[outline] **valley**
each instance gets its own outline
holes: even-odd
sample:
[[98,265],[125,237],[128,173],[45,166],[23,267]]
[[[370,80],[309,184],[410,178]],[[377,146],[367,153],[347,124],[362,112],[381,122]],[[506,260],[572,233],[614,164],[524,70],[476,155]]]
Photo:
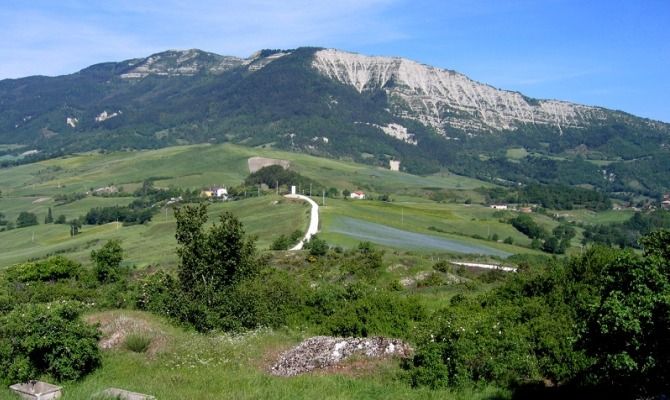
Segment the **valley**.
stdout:
[[163,51],[146,56],[95,64],[71,74],[0,79],[0,398],[13,398],[9,384],[39,380],[61,384],[64,399],[105,399],[110,387],[148,394],[158,399],[285,398],[381,398],[385,399],[664,398],[670,391],[668,332],[670,328],[670,124],[612,109],[530,96],[477,81],[459,72],[399,57],[375,56],[319,47],[259,50],[247,57],[227,56],[196,49]]

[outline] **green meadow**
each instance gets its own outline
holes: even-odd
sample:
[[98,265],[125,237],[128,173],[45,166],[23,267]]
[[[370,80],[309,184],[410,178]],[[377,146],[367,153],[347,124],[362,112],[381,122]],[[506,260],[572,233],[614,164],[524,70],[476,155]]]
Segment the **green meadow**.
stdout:
[[[67,253],[79,261],[86,261],[92,248],[109,239],[121,238],[126,254],[126,263],[139,266],[156,265],[175,266],[174,220],[171,208],[158,210],[152,222],[144,225],[126,226],[115,223],[97,226],[84,226],[78,236],[70,237],[68,225],[42,225],[50,207],[54,218],[63,215],[69,220],[84,215],[93,207],[123,206],[132,201],[133,197],[108,197],[90,196],[64,205],[53,200],[58,195],[86,192],[113,184],[125,192],[135,191],[145,179],[153,179],[156,186],[198,189],[214,185],[237,186],[249,175],[248,158],[255,156],[289,160],[292,169],[328,187],[364,191],[370,196],[389,195],[392,201],[326,199],[321,211],[320,236],[332,245],[352,247],[365,238],[350,222],[367,223],[375,229],[391,229],[396,237],[404,232],[414,233],[413,240],[394,242],[369,240],[389,249],[437,253],[448,253],[450,249],[427,248],[420,243],[422,239],[444,241],[487,249],[496,254],[538,253],[528,248],[530,240],[503,220],[512,212],[501,213],[477,203],[483,199],[475,189],[491,184],[443,172],[428,176],[417,176],[372,166],[262,148],[251,148],[226,144],[181,146],[150,151],[79,154],[0,170],[0,210],[8,221],[14,221],[22,210],[37,214],[39,225],[0,233],[0,266],[55,254]],[[309,209],[304,205],[268,194],[251,193],[243,200],[210,205],[210,222],[224,211],[231,211],[241,219],[249,233],[257,236],[259,247],[265,250],[277,236],[306,228]],[[627,212],[611,211],[596,213],[584,209],[561,213],[567,218],[592,223],[620,221],[631,215]],[[534,220],[549,231],[558,224],[554,219],[533,213]],[[436,192],[446,193],[450,202],[430,200]],[[502,243],[505,238],[512,238],[513,245]],[[320,205],[325,200],[313,193]]]

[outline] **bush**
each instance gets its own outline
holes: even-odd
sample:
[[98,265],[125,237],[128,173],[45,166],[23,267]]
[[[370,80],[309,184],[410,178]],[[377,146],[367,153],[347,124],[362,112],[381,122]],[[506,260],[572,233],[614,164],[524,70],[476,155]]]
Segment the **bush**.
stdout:
[[145,334],[141,333],[132,333],[127,335],[124,342],[124,346],[127,350],[138,353],[144,353],[149,347],[152,341],[151,337]]
[[113,239],[107,242],[101,249],[91,251],[91,259],[95,264],[94,269],[99,282],[103,283],[116,281],[120,275],[120,265],[123,258],[123,252],[119,240]]
[[33,213],[22,211],[17,218],[16,223],[16,227],[19,228],[31,226],[36,225],[38,224],[37,217],[34,213]]
[[270,250],[288,250],[290,245],[290,239],[284,235],[283,234],[274,240],[270,246]]
[[432,272],[424,279],[418,281],[416,286],[420,288],[423,287],[432,287],[441,286],[445,284],[446,282],[442,275],[436,272]]
[[7,279],[11,282],[19,282],[54,281],[71,278],[78,278],[81,272],[81,265],[73,261],[61,256],[55,256],[45,260],[34,262],[19,264],[9,267],[6,272]]
[[448,273],[452,272],[453,268],[451,264],[448,262],[443,260],[436,262],[433,266],[434,270],[439,272]]
[[97,344],[99,334],[96,328],[88,325],[79,320],[79,305],[71,303],[41,305],[31,304],[18,307],[5,316],[0,318],[0,379],[6,383],[23,382],[40,377],[43,374],[48,374],[57,380],[75,380],[100,367],[101,359]]
[[309,250],[310,255],[317,257],[320,256],[324,256],[327,252],[329,247],[326,241],[318,238],[315,234],[305,246],[305,248]]

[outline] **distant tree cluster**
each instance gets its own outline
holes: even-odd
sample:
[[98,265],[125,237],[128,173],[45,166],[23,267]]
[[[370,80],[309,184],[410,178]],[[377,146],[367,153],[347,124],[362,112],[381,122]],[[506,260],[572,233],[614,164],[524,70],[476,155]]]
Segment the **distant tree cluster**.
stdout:
[[603,193],[588,189],[576,187],[560,185],[545,185],[531,184],[523,188],[519,191],[518,198],[518,203],[536,203],[545,208],[561,210],[569,210],[577,207],[581,207],[597,211],[611,209],[611,200]]
[[117,221],[126,224],[124,225],[142,224],[151,221],[155,211],[149,208],[133,209],[135,208],[116,206],[110,207],[97,207],[90,209],[84,217],[85,223],[91,225],[99,225]]
[[[527,214],[521,214],[510,220],[510,223],[520,232],[533,239],[531,246],[533,248],[540,249],[546,252],[554,254],[563,254],[570,246],[571,239],[575,237],[576,233],[575,228],[567,224],[562,224],[554,228],[550,235],[544,228],[539,225]],[[504,241],[510,244],[514,241],[509,238]]]
[[504,203],[537,204],[544,208],[560,210],[570,210],[576,208],[585,208],[597,211],[611,209],[612,203],[607,195],[598,191],[583,188],[564,185],[552,185],[530,184],[519,189],[493,188],[480,190],[485,196],[487,203]]
[[244,181],[245,185],[250,186],[264,184],[273,188],[278,184],[278,185],[287,187],[293,185],[298,186],[304,189],[312,186],[313,193],[321,193],[323,187],[312,179],[305,177],[298,173],[289,169],[285,169],[281,166],[277,165],[264,167],[249,175]]
[[639,238],[658,229],[670,229],[670,211],[664,210],[658,210],[646,213],[637,212],[628,220],[622,223],[616,223],[592,225],[585,226],[583,236],[583,243],[597,243],[611,246],[614,245],[622,248],[627,247],[639,248]]

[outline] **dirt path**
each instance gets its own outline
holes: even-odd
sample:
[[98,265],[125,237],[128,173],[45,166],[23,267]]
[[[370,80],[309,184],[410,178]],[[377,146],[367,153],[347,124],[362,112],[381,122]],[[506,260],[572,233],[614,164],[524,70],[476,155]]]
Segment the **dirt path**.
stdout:
[[310,222],[306,233],[304,237],[297,245],[290,249],[290,251],[302,250],[304,243],[308,242],[312,236],[316,234],[318,230],[319,220],[319,207],[317,203],[307,196],[287,194],[284,197],[292,199],[298,199],[306,201],[311,205],[311,209]]

